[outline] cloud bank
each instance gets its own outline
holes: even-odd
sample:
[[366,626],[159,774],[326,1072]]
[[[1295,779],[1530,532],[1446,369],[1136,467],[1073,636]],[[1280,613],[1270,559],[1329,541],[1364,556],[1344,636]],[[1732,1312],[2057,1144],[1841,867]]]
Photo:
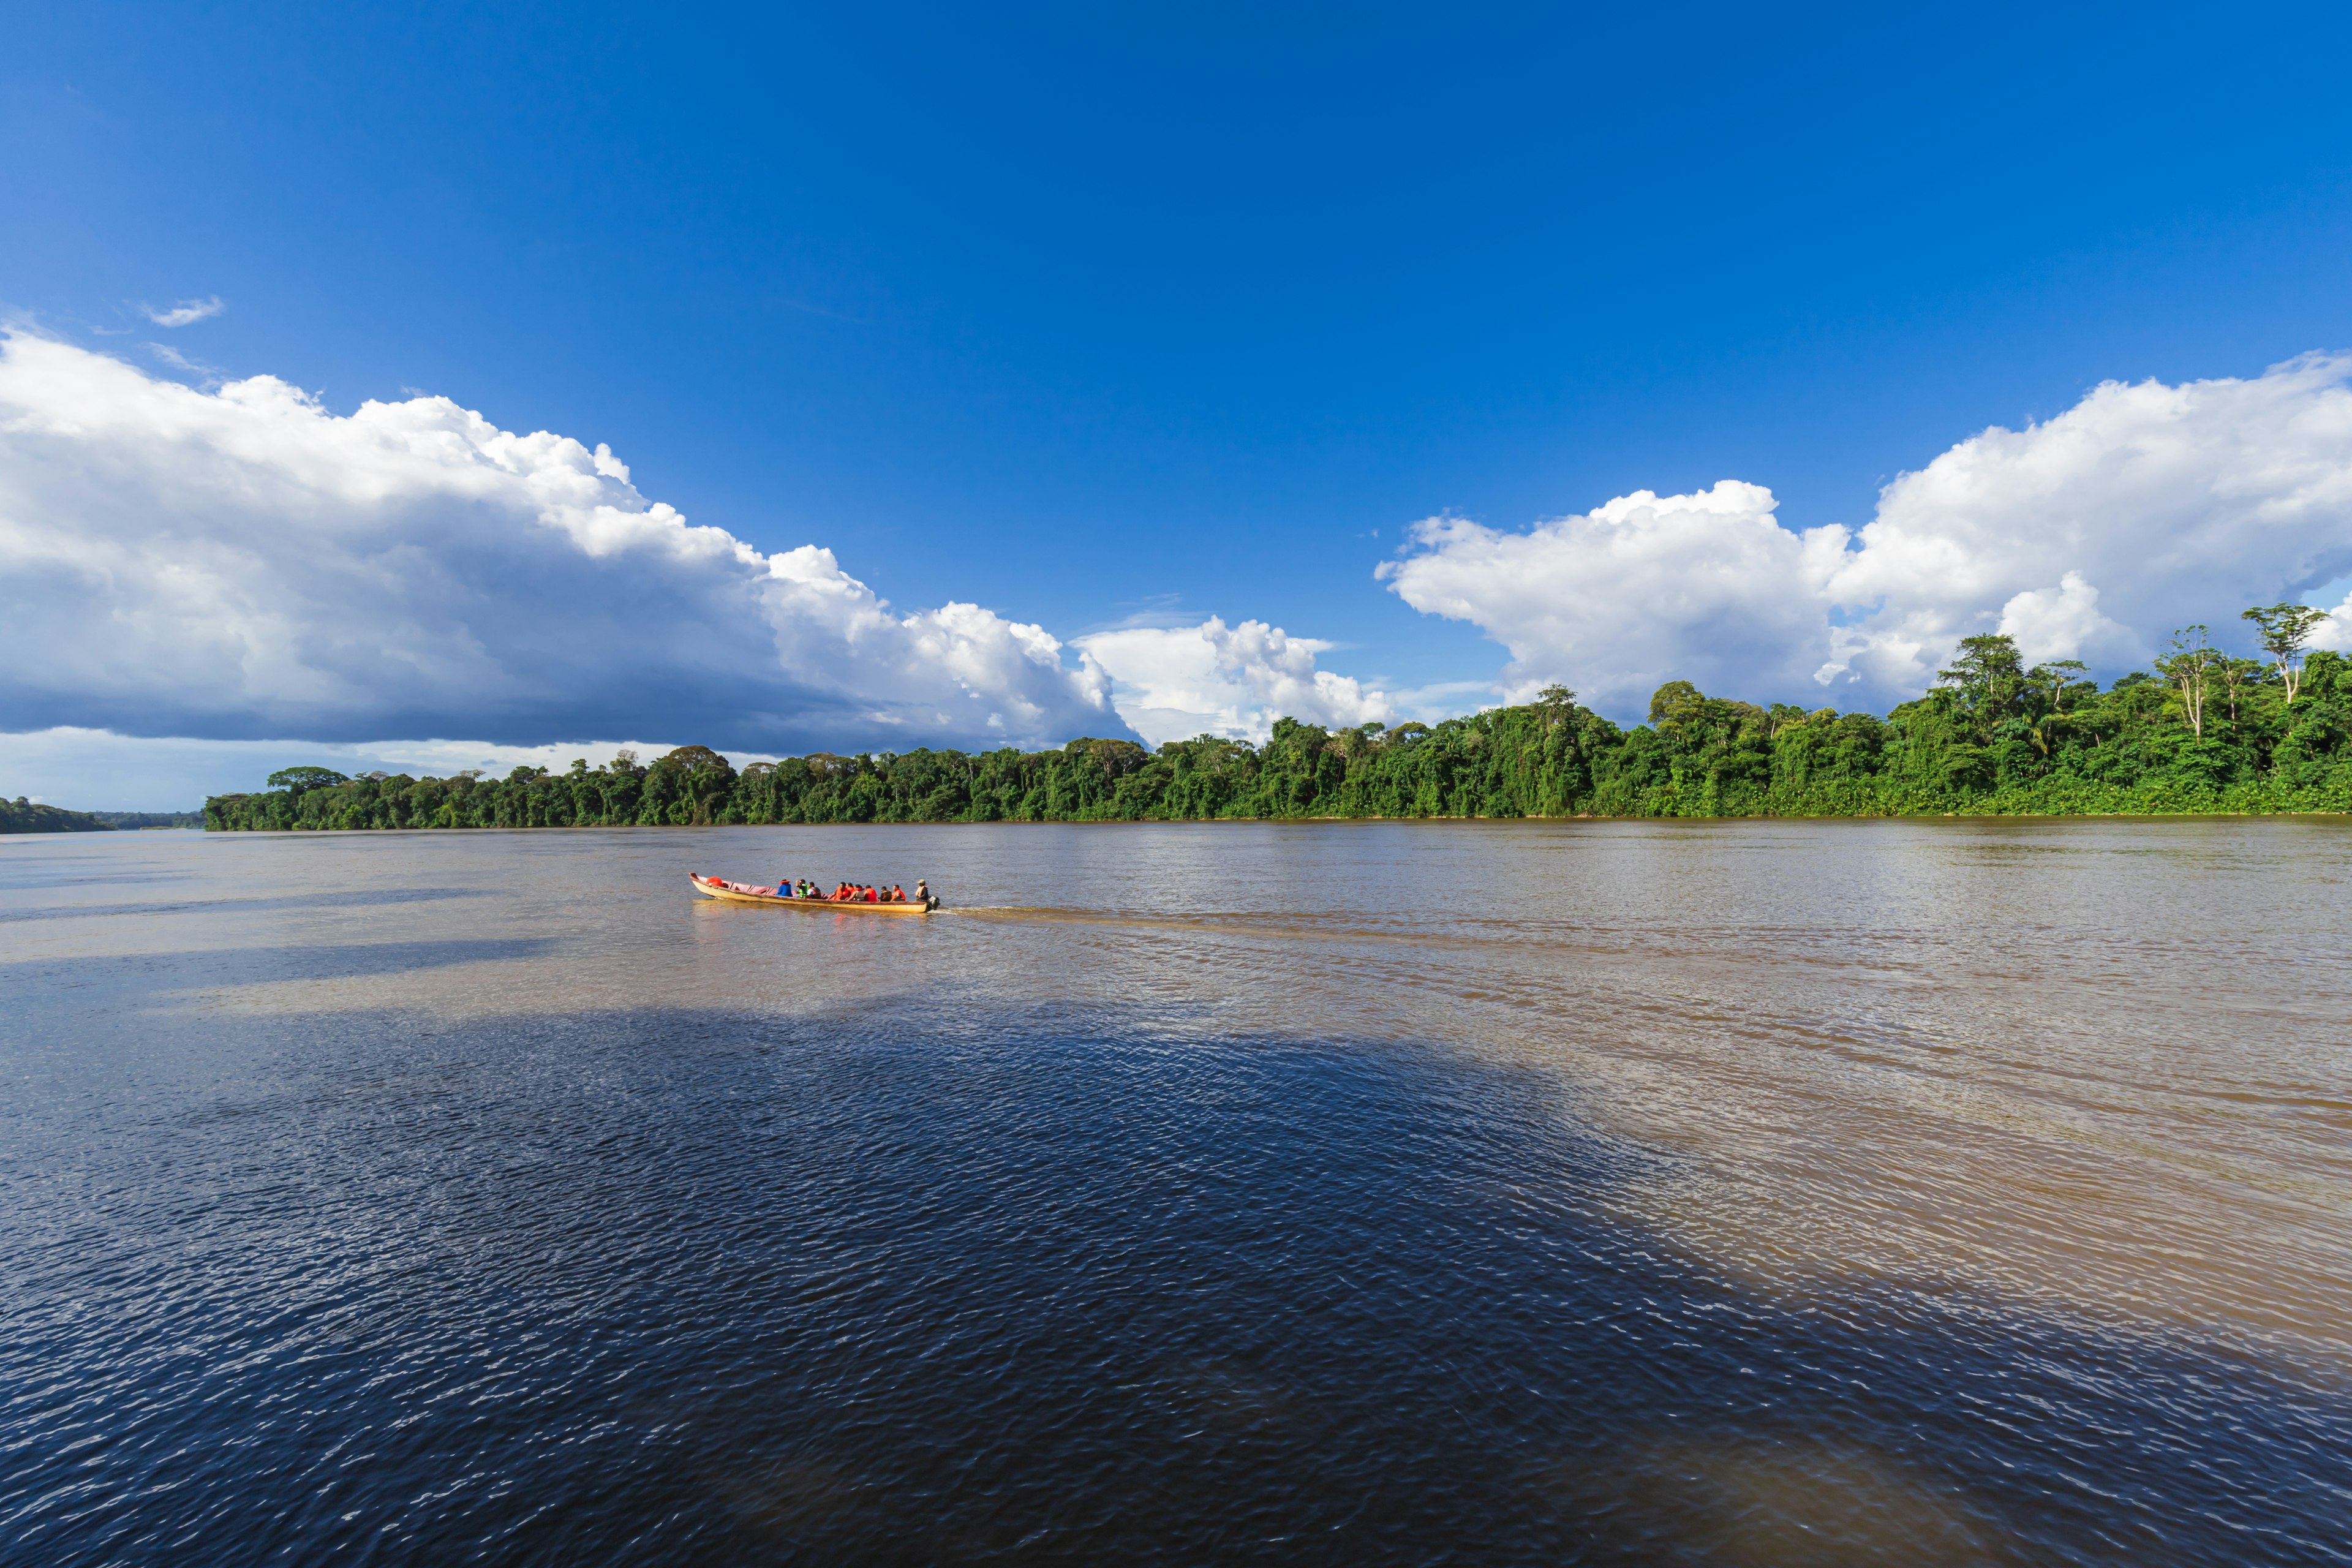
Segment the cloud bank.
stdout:
[[[1919,694],[1960,637],[1998,630],[2016,637],[2029,659],[2077,658],[2111,673],[2145,661],[2172,628],[2198,621],[2234,637],[2241,608],[2300,595],[2352,570],[2352,357],[2312,355],[2249,379],[2100,384],[2067,413],[2017,432],[1994,426],[1885,489],[1874,519],[1856,532],[1835,524],[1794,531],[1780,525],[1769,490],[1731,479],[1693,496],[1640,492],[1514,533],[1449,517],[1415,524],[1406,555],[1380,567],[1378,575],[1416,610],[1475,624],[1511,652],[1505,688],[1516,700],[1558,679],[1605,711],[1637,711],[1657,684],[1685,678],[1722,695],[1881,708]],[[2352,640],[2352,597],[2325,637]]]
[[1209,733],[1237,740],[1264,741],[1276,719],[1286,716],[1334,728],[1390,720],[1394,715],[1390,697],[1354,679],[1315,668],[1318,656],[1330,648],[1329,643],[1289,636],[1280,628],[1253,619],[1230,627],[1214,616],[1195,627],[1125,627],[1078,637],[1074,643],[1112,678],[1118,710],[1152,744]]
[[126,735],[358,742],[405,736],[478,736],[524,747],[587,735],[675,735],[763,753],[850,746],[1039,744],[1128,731],[1110,703],[1110,677],[1081,649],[1073,667],[1047,632],[965,603],[900,614],[814,544],[770,555],[641,496],[610,450],[547,433],[515,435],[443,397],[370,404],[338,416],[286,382],[262,375],[200,392],[71,345],[17,331],[0,344],[0,731],[81,726]]
[[[582,736],[666,736],[760,755],[822,749],[1055,744],[1082,733],[1262,739],[1278,716],[1346,726],[1486,696],[1473,682],[1399,693],[1317,668],[1331,646],[1261,621],[1118,628],[1062,642],[971,603],[898,612],[814,544],[768,555],[641,495],[609,450],[546,433],[515,435],[443,397],[367,404],[345,416],[267,375],[196,390],[76,347],[23,332],[0,336],[0,722],[23,773],[41,731],[45,777],[126,737],[175,737],[194,773],[243,765],[249,744],[367,747],[433,736],[463,752],[579,754]],[[2252,379],[2101,385],[2053,420],[1976,435],[1885,488],[1866,526],[1784,527],[1769,490],[1733,479],[1690,496],[1641,492],[1513,533],[1454,517],[1424,520],[1379,576],[1417,610],[1476,625],[1510,651],[1500,691],[1517,700],[1558,679],[1612,714],[1637,714],[1658,683],[1685,678],[1721,694],[1883,709],[1919,692],[1961,635],[2008,631],[2032,658],[2081,658],[2108,675],[2146,660],[2172,627],[2200,620],[2234,636],[2237,612],[2352,575],[2352,357],[2307,356]],[[2319,640],[2352,648],[2352,597]]]

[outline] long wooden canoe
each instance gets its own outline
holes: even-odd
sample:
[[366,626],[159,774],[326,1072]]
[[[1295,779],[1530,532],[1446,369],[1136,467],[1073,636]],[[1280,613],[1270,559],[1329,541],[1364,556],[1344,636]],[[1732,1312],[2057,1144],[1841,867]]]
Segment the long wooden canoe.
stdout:
[[690,881],[698,891],[713,899],[824,912],[892,915],[924,915],[929,913],[937,900],[877,903],[815,898],[789,898],[772,893],[745,891],[722,880],[690,873]]

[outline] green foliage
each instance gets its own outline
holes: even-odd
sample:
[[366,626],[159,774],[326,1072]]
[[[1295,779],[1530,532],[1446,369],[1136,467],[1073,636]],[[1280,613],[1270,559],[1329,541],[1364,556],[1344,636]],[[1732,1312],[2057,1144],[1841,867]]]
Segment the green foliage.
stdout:
[[2194,735],[2203,737],[2205,710],[2222,672],[2230,661],[2224,654],[2211,646],[2210,628],[2198,624],[2174,633],[2166,654],[2156,661],[2156,669],[2171,684],[2177,695],[2180,712]]
[[270,774],[266,782],[270,789],[284,789],[298,795],[308,790],[340,785],[350,782],[345,775],[326,768],[306,765],[284,769]]
[[2305,605],[2287,602],[2273,605],[2253,607],[2242,612],[2242,618],[2255,624],[2261,647],[2270,656],[2283,685],[2285,702],[2291,707],[2298,694],[2301,678],[2300,661],[2310,637],[2328,613]]
[[1329,730],[1284,718],[1262,747],[1207,735],[1148,750],[1129,741],[1085,738],[1047,752],[817,753],[741,768],[704,746],[682,747],[646,765],[625,752],[596,769],[581,758],[562,774],[525,766],[499,780],[373,775],[208,800],[204,819],[210,829],[458,828],[683,825],[1606,816],[1751,816],[2352,811],[2352,662],[2325,650],[2302,659],[2293,703],[2280,667],[2218,655],[2193,627],[2168,657],[2168,679],[2135,671],[2102,693],[2071,660],[2025,668],[2007,637],[1968,638],[1936,689],[1886,716],[1712,699],[1685,680],[1659,688],[1645,724],[1625,731],[1551,687],[1531,703],[1443,721]]
[[1989,634],[1964,638],[1956,652],[1954,667],[1937,671],[1937,684],[1952,692],[1952,707],[1962,724],[1980,745],[2017,710],[2028,689],[2028,677],[2012,637]]
[[21,795],[13,801],[0,798],[0,834],[17,834],[100,831],[113,830],[114,826],[97,814],[69,811],[49,805],[35,804]]

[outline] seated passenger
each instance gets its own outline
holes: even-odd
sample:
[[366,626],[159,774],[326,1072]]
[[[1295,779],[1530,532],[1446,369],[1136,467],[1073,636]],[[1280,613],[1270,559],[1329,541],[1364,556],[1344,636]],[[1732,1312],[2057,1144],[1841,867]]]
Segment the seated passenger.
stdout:
[[889,890],[889,901],[896,903],[902,903],[906,901],[906,896],[901,887],[894,884]]
[[874,886],[868,885],[864,891],[864,901],[874,903],[879,901],[877,889]]

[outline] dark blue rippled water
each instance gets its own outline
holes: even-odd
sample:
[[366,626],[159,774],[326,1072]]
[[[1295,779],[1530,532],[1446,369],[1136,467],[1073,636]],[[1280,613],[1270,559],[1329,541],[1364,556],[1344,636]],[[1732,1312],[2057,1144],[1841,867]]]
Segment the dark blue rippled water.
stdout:
[[[1447,1016],[1355,992],[1277,940],[1189,953],[1181,935],[1148,931],[1087,958],[1083,939],[990,938],[981,918],[901,933],[684,902],[649,875],[621,931],[505,895],[507,868],[451,882],[448,847],[320,901],[286,860],[233,863],[179,844],[120,883],[103,858],[16,861],[5,1033],[0,1555],[22,1563],[352,1562],[2292,1563],[2352,1560],[2352,1396],[2326,1355],[2268,1353],[2259,1337],[2023,1306],[2010,1292],[1860,1269],[1785,1289],[1628,1213],[1632,1199],[1709,1160],[1588,1115],[1581,1073],[1462,1030],[1359,1026]],[[1111,985],[1052,973],[1052,951],[1073,971],[1141,965]],[[511,859],[520,841],[486,836],[466,851]],[[623,1002],[635,963],[658,1000]]]

